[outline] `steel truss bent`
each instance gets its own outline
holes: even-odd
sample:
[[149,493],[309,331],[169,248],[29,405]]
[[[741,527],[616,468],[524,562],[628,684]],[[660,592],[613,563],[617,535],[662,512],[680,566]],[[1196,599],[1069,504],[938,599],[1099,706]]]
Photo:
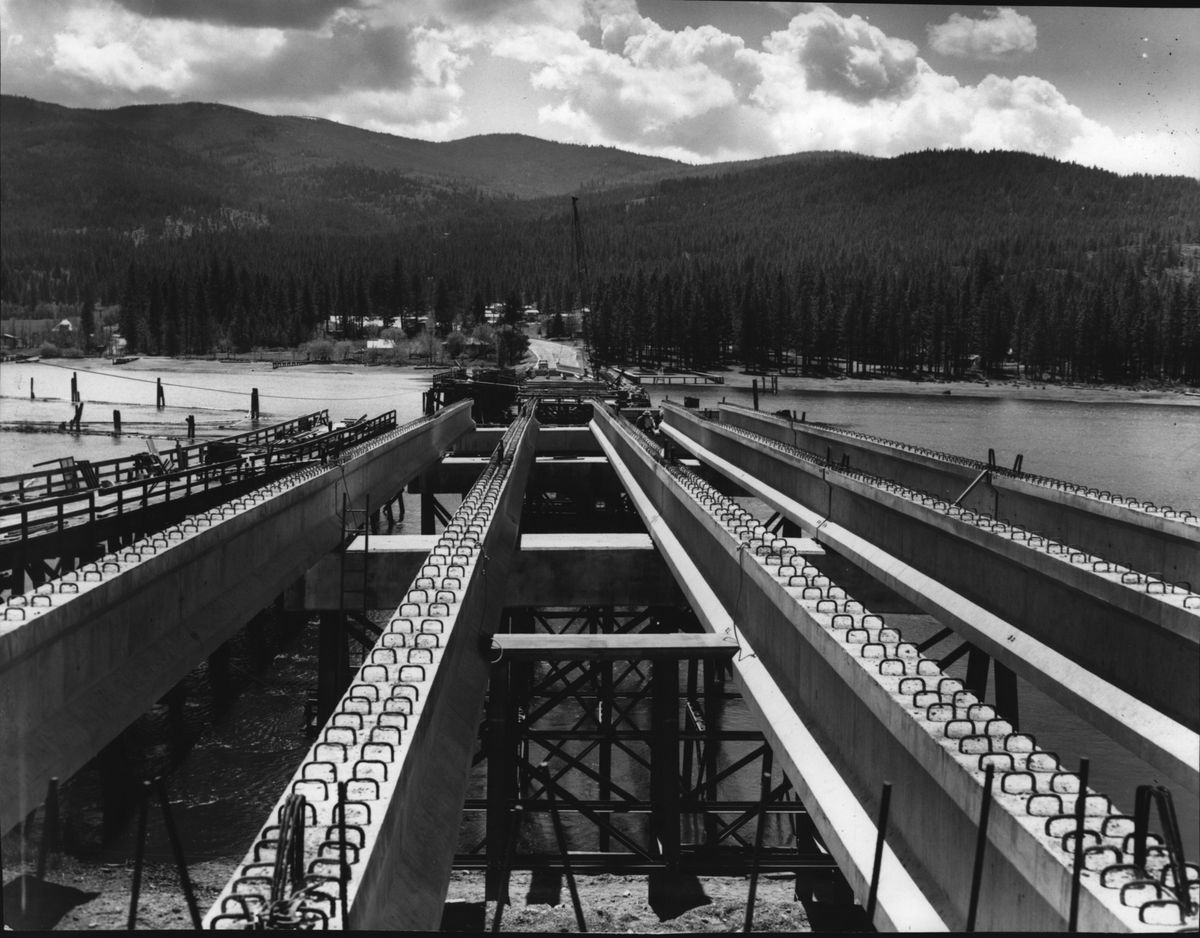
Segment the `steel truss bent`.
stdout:
[[[704,652],[659,649],[639,658],[626,651],[587,659],[570,650],[577,636],[609,637],[662,635],[664,644],[681,632],[708,639],[690,610],[670,607],[633,608],[579,607],[564,609],[509,609],[504,632],[545,638],[543,655],[505,656],[503,634],[496,637],[487,708],[475,762],[477,780],[487,779],[465,803],[468,830],[472,815],[485,818],[485,833],[454,859],[457,869],[486,869],[485,899],[508,903],[508,876],[516,869],[555,873],[649,874],[652,896],[661,876],[757,876],[760,871],[789,871],[797,874],[797,896],[823,921],[861,922],[861,912],[788,780],[774,767],[771,750],[760,731],[737,728],[740,696],[727,681],[734,645],[710,640]],[[549,823],[559,815],[569,818],[569,855],[549,835]]]

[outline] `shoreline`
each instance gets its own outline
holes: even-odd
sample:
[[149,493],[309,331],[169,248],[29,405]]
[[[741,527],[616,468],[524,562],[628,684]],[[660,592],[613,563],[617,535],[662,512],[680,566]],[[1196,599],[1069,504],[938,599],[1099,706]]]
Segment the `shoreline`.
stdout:
[[[863,395],[876,394],[918,398],[940,396],[1097,404],[1110,403],[1130,403],[1178,406],[1200,406],[1200,388],[1165,386],[1149,388],[1102,385],[1035,383],[1017,379],[979,381],[915,380],[898,378],[874,378],[763,376],[736,372],[722,375],[726,380],[721,384],[677,385],[641,385],[647,390],[692,396],[695,390],[710,392],[720,389],[751,391],[754,380],[760,381],[760,395],[766,399],[784,393],[844,394]],[[778,377],[778,391],[763,391],[762,381]]]
[[[640,385],[652,394],[691,396],[698,390],[710,393],[723,389],[750,391],[755,380],[760,381],[760,394],[767,398],[777,393],[876,394],[911,397],[944,396],[975,398],[1007,398],[1017,400],[1048,400],[1079,403],[1131,403],[1182,406],[1200,406],[1200,387],[1175,385],[1129,386],[1106,384],[1093,385],[1070,382],[1036,382],[1020,378],[955,380],[873,377],[759,375],[736,370],[693,373],[724,378],[724,383]],[[143,356],[125,365],[112,365],[102,358],[46,360],[37,363],[61,369],[108,373],[117,376],[158,371],[186,374],[229,374],[232,366],[249,372],[262,371],[275,372],[268,361],[243,361],[185,357]],[[423,377],[455,365],[364,363],[348,361],[306,363],[300,372],[289,373],[355,374],[362,370],[386,370],[405,377]],[[580,346],[546,340],[534,340],[541,346],[553,346],[563,359],[581,357]],[[778,380],[778,392],[763,392],[762,385],[771,379]],[[521,365],[532,365],[539,356],[532,350]],[[468,362],[465,367],[496,367],[491,362]],[[21,395],[1,395],[16,399]]]

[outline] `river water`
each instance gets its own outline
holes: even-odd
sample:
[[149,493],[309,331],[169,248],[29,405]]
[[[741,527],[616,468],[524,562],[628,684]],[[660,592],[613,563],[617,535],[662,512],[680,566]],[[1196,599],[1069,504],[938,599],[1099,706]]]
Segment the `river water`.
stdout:
[[[260,390],[260,426],[327,408],[332,419],[377,415],[394,408],[401,424],[421,415],[421,394],[429,385],[428,373],[378,366],[305,365],[274,370],[270,363],[230,363],[143,358],[118,367],[101,360],[0,364],[0,474],[26,471],[35,464],[67,455],[97,461],[146,450],[148,437],[160,450],[186,440],[186,417],[194,415],[198,437],[222,436],[251,429],[250,404],[253,388]],[[59,424],[72,420],[71,383],[74,375],[84,407],[80,434],[58,431]],[[112,435],[114,409],[121,412],[122,437]],[[162,380],[165,408],[155,407],[158,380]]]
[[[306,366],[273,370],[269,364],[234,364],[143,359],[120,367],[101,362],[5,363],[0,370],[0,473],[14,473],[65,455],[99,460],[143,450],[148,436],[161,448],[182,438],[186,415],[193,414],[202,437],[249,430],[250,389],[259,388],[263,424],[328,407],[332,419],[376,414],[394,408],[401,423],[419,416],[429,373],[357,366]],[[1026,471],[1092,485],[1179,508],[1200,509],[1200,406],[1184,398],[1154,402],[1045,400],[974,396],[955,386],[950,395],[846,392],[832,382],[827,390],[762,396],[761,409],[806,411],[809,419],[843,424],[860,431],[983,460],[992,447],[1000,464],[1009,466],[1020,453]],[[311,624],[286,644],[267,670],[243,676],[239,698],[213,722],[205,711],[197,715],[207,725],[187,759],[171,773],[171,779],[191,857],[241,856],[308,744],[300,730],[305,692],[315,681],[315,626]],[[1153,770],[1092,731],[1090,727],[1023,682],[1020,688],[1022,726],[1072,767],[1079,756],[1091,757],[1093,785],[1129,811],[1135,785],[1156,780]],[[653,394],[653,400],[698,396],[706,407],[724,400],[750,405],[751,391],[722,387],[699,387]],[[1200,807],[1177,793],[1180,822],[1193,857],[1200,839]],[[85,405],[83,434],[56,432],[59,423],[71,419],[70,386],[74,371]],[[934,628],[921,616],[901,615],[898,620],[906,638],[921,639]],[[415,499],[397,532],[413,533],[418,522]],[[745,712],[733,707],[726,718],[732,728],[750,728]],[[120,408],[125,436],[111,437],[111,410]],[[162,379],[167,406],[161,411],[154,407],[157,380]]]

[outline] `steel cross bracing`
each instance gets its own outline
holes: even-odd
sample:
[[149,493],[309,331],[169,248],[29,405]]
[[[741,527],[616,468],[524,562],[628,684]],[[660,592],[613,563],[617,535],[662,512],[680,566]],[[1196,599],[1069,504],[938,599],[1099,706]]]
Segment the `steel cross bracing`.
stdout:
[[[510,609],[508,635],[496,635],[487,716],[475,762],[477,780],[486,775],[486,797],[468,798],[465,831],[478,829],[471,816],[486,815],[486,831],[455,859],[459,868],[487,868],[486,899],[508,903],[507,878],[514,868],[543,873],[539,888],[557,889],[544,875],[583,871],[649,875],[650,905],[669,917],[704,900],[695,875],[750,875],[752,887],[760,871],[788,871],[797,875],[797,893],[813,920],[831,925],[863,925],[862,915],[786,777],[773,770],[771,752],[759,731],[723,728],[737,694],[726,689],[727,661],[737,647],[721,640],[707,652],[670,651],[674,630],[699,628],[685,608]],[[570,845],[560,836],[557,851],[536,848],[548,839],[547,818],[571,817]],[[650,642],[588,659],[586,649],[606,649],[631,633]],[[769,827],[771,844],[762,843]]]
[[[496,791],[466,801],[466,811],[491,811],[491,828],[502,827],[512,805],[518,803],[525,817],[549,810],[544,784],[535,783],[535,768],[548,759],[560,806],[583,813],[595,826],[590,833],[575,828],[571,865],[596,871],[644,872],[668,865],[644,829],[624,828],[613,818],[650,815],[653,799],[614,782],[614,758],[621,762],[621,774],[635,790],[648,780],[659,744],[678,747],[678,810],[689,816],[696,842],[682,845],[673,861],[678,869],[729,874],[748,871],[753,861],[742,829],[760,814],[761,802],[731,795],[731,789],[756,788],[766,748],[760,731],[723,729],[720,712],[739,696],[726,690],[723,660],[686,659],[686,684],[675,700],[678,739],[664,742],[652,718],[651,664],[636,659],[616,661],[548,660],[535,667],[527,661],[506,661],[493,664],[493,681],[505,685],[505,704],[492,707],[475,766],[486,764],[491,751],[504,760],[504,767],[487,770],[497,778],[519,777],[518,794],[506,802]],[[509,631],[565,636],[669,633],[678,625],[698,626],[686,610],[592,608],[553,610],[510,610]],[[836,870],[830,859],[815,848],[800,854],[796,849],[771,850],[763,868]],[[494,875],[488,895],[494,897],[494,876],[509,833],[485,854],[486,836],[456,858],[458,867],[477,867],[488,863]],[[768,812],[796,817],[805,813],[799,802],[785,801],[786,781],[781,781],[768,798]],[[556,863],[554,855],[522,853],[510,859],[509,868],[545,868]],[[753,775],[754,785],[732,785],[739,773]],[[612,853],[613,840],[625,848]],[[746,848],[721,852],[721,846]]]
[[420,572],[433,584],[410,587],[247,854],[205,919],[206,927],[249,928],[272,917],[271,882],[279,840],[277,822],[293,794],[304,796],[307,814],[304,885],[286,898],[296,908],[322,916],[327,927],[437,930],[451,867],[459,814],[487,677],[484,639],[497,625],[520,512],[520,500],[534,451],[537,423],[524,415],[510,425],[483,474],[466,496]]
[[[1142,576],[1024,529],[1008,526],[877,476],[827,464],[823,458],[748,430],[701,421],[676,406],[665,405],[664,433],[786,515],[911,601],[953,627],[976,647],[970,683],[981,690],[986,681],[986,654],[1003,667],[1034,683],[1193,793],[1200,791],[1200,712],[1194,695],[1180,691],[1193,685],[1200,634],[1200,596],[1180,590],[1147,592]],[[1007,712],[1015,714],[1015,683],[997,683]]]
[[[883,779],[894,782],[894,808],[879,883],[878,916],[891,927],[911,926],[914,913],[925,915],[923,928],[940,921],[961,928],[972,896],[971,872],[984,775],[989,768],[998,775],[981,884],[981,928],[1058,929],[1067,920],[1074,841],[1082,835],[1080,924],[1083,929],[1138,929],[1195,923],[1195,909],[1161,877],[1168,861],[1161,846],[1143,869],[1130,869],[1134,818],[1115,811],[1104,796],[1091,790],[1081,800],[1077,777],[985,703],[851,597],[833,594],[828,587],[807,596],[819,572],[790,562],[785,540],[770,537],[753,517],[686,470],[665,461],[661,448],[597,408],[594,428],[647,523],[705,625],[740,637],[745,653],[734,666],[749,702],[762,701],[766,728],[835,858],[861,898],[869,867],[861,835],[848,836],[879,798]],[[792,724],[790,741],[784,737],[785,711],[771,699],[779,693],[808,729]],[[809,751],[808,765],[787,758],[799,746]],[[828,761],[828,773],[813,763],[813,744]],[[924,892],[939,911],[916,912]],[[906,867],[921,877],[922,889],[906,878]],[[1078,801],[1084,812],[1081,821],[1072,813]]]

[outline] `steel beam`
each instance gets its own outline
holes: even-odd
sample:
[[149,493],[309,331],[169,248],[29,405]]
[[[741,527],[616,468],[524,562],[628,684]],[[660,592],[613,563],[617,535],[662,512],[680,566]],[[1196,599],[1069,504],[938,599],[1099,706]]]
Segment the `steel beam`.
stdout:
[[38,804],[50,777],[68,778],[119,733],[339,542],[343,534],[338,515],[344,491],[357,503],[382,504],[394,496],[409,477],[435,461],[454,440],[473,426],[466,403],[396,430],[347,452],[339,465],[310,468],[132,544],[7,605],[0,629],[0,786],[0,830],[7,831]]
[[651,659],[696,660],[703,658],[729,658],[737,650],[735,645],[709,634],[689,633],[642,633],[617,635],[568,633],[551,635],[541,634],[498,634],[493,637],[493,652],[506,659],[530,659],[536,661],[602,661]]

